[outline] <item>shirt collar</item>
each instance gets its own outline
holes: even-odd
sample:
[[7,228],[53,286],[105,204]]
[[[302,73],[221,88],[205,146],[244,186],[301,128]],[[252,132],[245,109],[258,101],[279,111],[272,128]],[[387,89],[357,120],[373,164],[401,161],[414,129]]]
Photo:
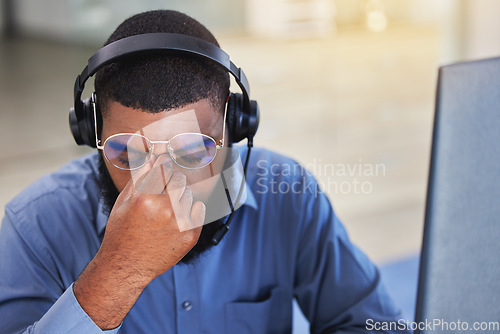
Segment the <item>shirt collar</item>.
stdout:
[[258,205],[255,197],[251,189],[248,184],[249,183],[245,183],[245,187],[247,191],[247,197],[245,202],[246,203],[242,204],[250,207],[256,210],[258,209]]

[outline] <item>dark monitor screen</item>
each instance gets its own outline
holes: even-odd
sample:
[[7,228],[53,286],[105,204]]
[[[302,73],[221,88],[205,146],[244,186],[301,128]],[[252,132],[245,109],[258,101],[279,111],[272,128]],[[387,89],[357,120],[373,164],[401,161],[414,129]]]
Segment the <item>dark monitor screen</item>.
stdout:
[[[498,326],[500,322],[500,58],[446,65],[440,69],[438,82],[431,162],[427,197],[424,238],[422,251],[416,317],[416,323],[434,322],[438,327],[428,326],[418,333],[500,333]],[[459,323],[469,329],[456,328]],[[475,330],[474,325],[483,327]]]

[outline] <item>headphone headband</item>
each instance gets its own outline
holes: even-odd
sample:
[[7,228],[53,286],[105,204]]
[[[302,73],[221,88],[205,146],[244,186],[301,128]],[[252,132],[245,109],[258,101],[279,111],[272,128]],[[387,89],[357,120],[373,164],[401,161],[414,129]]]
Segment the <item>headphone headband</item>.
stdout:
[[87,65],[81,74],[77,76],[74,87],[74,107],[70,109],[69,117],[70,129],[77,144],[82,145],[96,146],[95,139],[96,119],[94,119],[94,108],[98,108],[94,99],[88,98],[82,101],[81,97],[88,79],[104,66],[128,57],[153,54],[197,57],[208,60],[231,74],[243,93],[230,94],[227,104],[228,115],[227,122],[231,139],[235,143],[247,137],[250,143],[257,130],[259,119],[259,112],[257,102],[249,99],[250,90],[248,81],[242,69],[237,67],[230,59],[229,55],[215,45],[201,39],[187,35],[170,33],[149,33],[136,35],[124,38],[111,43],[98,50],[88,61]]
[[191,36],[181,34],[167,33],[148,33],[127,37],[108,44],[99,50],[88,60],[88,64],[76,80],[74,90],[74,96],[75,108],[79,102],[87,80],[104,66],[117,60],[132,55],[147,54],[185,55],[187,54],[211,60],[233,75],[237,83],[240,87],[247,103],[249,104],[250,89],[248,81],[242,69],[237,67],[230,59],[229,55],[221,49],[213,44],[201,39]]

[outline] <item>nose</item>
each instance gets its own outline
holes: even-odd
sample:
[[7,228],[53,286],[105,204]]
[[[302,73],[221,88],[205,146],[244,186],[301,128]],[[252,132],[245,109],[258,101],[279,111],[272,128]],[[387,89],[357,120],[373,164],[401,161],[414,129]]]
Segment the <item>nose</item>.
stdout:
[[151,168],[155,165],[165,164],[166,165],[170,167],[172,167],[172,163],[173,163],[172,159],[169,153],[168,152],[164,152],[157,155],[153,153],[152,152],[148,163]]

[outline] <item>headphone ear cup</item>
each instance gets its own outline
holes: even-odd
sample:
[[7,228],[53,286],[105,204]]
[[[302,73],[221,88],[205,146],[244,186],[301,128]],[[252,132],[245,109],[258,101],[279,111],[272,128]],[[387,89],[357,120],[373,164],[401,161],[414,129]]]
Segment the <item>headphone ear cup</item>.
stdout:
[[253,139],[258,129],[259,124],[260,120],[260,112],[259,107],[257,101],[251,99],[250,104],[250,113],[248,116],[248,137],[249,139]]
[[[94,108],[93,102],[91,97],[90,97],[80,102],[80,104],[75,106],[78,109],[72,108],[70,109],[69,118],[70,128],[72,133],[75,140],[78,145],[86,145],[96,149],[95,135],[94,116],[93,108]],[[98,111],[96,108],[96,115]]]
[[242,94],[238,93],[231,93],[228,101],[226,121],[229,131],[231,143],[236,143],[246,138],[251,139],[253,138],[257,131],[260,117],[258,104],[255,100],[251,100],[247,113],[244,112],[244,102],[245,100]]
[[94,118],[93,105],[92,98],[89,97],[83,101],[83,118],[81,124],[81,132],[84,139],[85,144],[91,147],[96,148],[95,138],[94,123]]
[[[79,145],[84,145],[83,137],[82,137],[79,124],[77,115],[76,114],[75,107],[71,107],[69,113],[69,123],[70,129],[74,139],[78,146]],[[81,107],[82,102],[80,101],[77,103],[81,104],[76,107],[81,110],[82,106]]]
[[243,98],[242,94],[236,93],[231,93],[227,105],[227,109],[226,122],[228,131],[230,138],[231,143],[236,143],[242,140],[245,136],[241,132],[241,118],[243,106]]

